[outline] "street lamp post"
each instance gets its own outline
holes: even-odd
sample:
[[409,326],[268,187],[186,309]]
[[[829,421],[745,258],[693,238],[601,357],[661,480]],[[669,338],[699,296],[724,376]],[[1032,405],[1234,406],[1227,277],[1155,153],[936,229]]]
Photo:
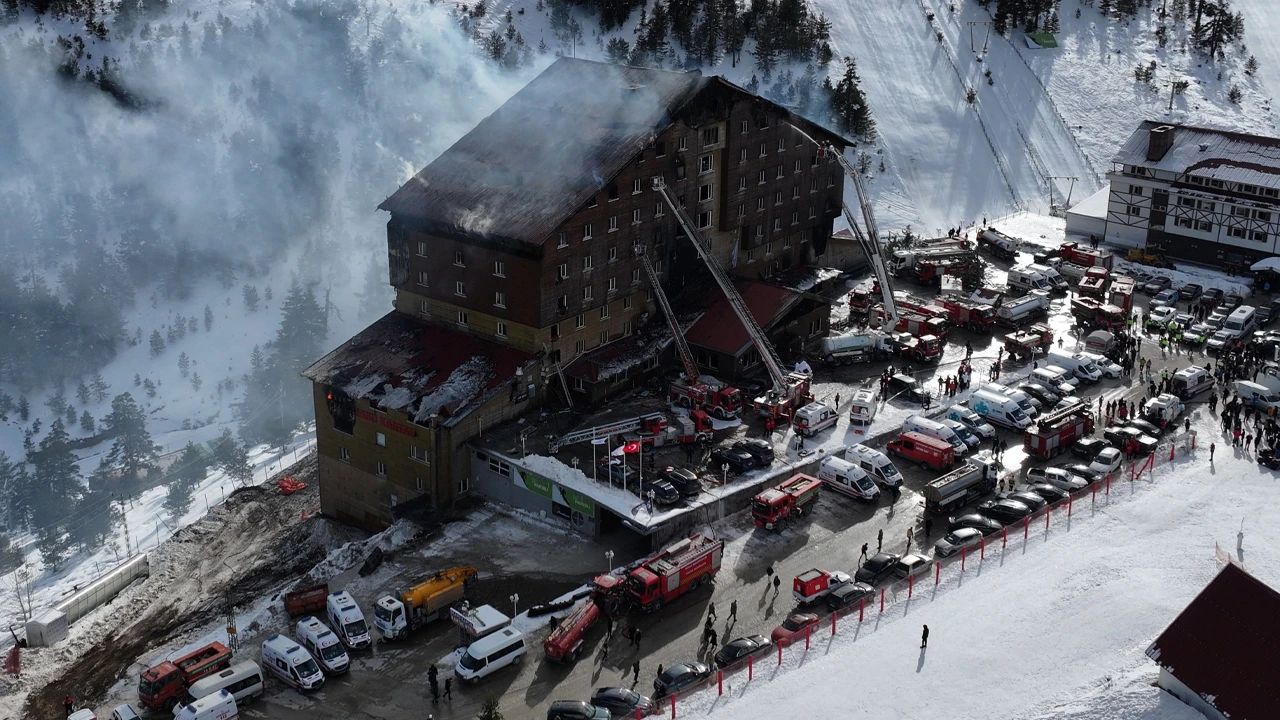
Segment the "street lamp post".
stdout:
[[513,593],[510,597],[510,599],[513,604],[513,618],[518,616],[518,605],[519,597],[518,593]]
[[605,554],[609,567],[609,572],[611,575],[614,569],[613,563],[613,559],[615,554],[613,550],[606,550]]

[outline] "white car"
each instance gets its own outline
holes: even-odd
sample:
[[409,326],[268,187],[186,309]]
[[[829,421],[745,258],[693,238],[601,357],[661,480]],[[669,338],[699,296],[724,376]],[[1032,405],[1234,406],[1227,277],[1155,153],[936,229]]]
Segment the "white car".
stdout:
[[1044,468],[1032,467],[1027,470],[1025,476],[1029,483],[1048,483],[1060,489],[1070,492],[1082,489],[1088,486],[1088,481],[1061,468],[1051,467]]
[[1236,341],[1237,338],[1235,332],[1228,330],[1219,330],[1208,340],[1207,345],[1208,350],[1219,352]]
[[994,436],[996,431],[993,426],[970,408],[960,405],[954,405],[947,410],[946,418],[960,422],[970,429],[976,435],[988,439]]
[[1147,327],[1157,326],[1160,330],[1164,330],[1172,319],[1176,316],[1177,312],[1175,308],[1166,306],[1162,307],[1154,307],[1150,310],[1146,320]]
[[976,546],[982,541],[983,536],[980,530],[973,528],[959,528],[935,542],[935,554],[942,557],[947,557],[959,552],[964,548]]
[[1083,352],[1080,354],[1093,361],[1105,377],[1114,379],[1122,377],[1123,372],[1123,367],[1101,354],[1089,352]]
[[975,434],[962,422],[950,419],[942,419],[941,422],[952,430],[965,444],[971,450],[975,449],[980,446],[982,440]]
[[1089,468],[1097,472],[1101,475],[1105,475],[1119,469],[1123,456],[1119,449],[1111,447],[1107,447],[1099,451],[1098,453],[1090,463]]

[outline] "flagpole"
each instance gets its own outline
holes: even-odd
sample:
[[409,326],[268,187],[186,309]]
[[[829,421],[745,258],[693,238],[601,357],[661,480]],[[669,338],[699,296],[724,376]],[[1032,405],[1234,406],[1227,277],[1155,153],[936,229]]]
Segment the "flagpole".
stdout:
[[[612,462],[611,435],[607,435],[606,440],[607,456],[610,467]],[[608,478],[611,489],[613,488],[612,481],[612,472],[611,469],[608,473]]]

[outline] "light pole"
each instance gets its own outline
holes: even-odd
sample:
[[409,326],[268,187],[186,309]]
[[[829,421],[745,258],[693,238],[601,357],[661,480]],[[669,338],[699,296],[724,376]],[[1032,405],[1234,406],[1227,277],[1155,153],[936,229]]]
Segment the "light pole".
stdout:
[[518,616],[518,605],[519,597],[518,593],[510,595],[510,599],[513,604],[513,618]]
[[609,573],[612,574],[614,567],[613,565],[614,551],[608,549],[605,553],[609,568]]
[[729,466],[727,463],[722,463],[722,487],[727,484],[727,474]]

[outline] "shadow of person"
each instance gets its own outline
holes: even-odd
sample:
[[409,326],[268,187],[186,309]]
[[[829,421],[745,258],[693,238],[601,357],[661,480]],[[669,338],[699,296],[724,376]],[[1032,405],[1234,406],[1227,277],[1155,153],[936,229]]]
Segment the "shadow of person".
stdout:
[[921,673],[925,662],[927,651],[927,647],[921,647],[919,654],[917,668],[917,673]]

